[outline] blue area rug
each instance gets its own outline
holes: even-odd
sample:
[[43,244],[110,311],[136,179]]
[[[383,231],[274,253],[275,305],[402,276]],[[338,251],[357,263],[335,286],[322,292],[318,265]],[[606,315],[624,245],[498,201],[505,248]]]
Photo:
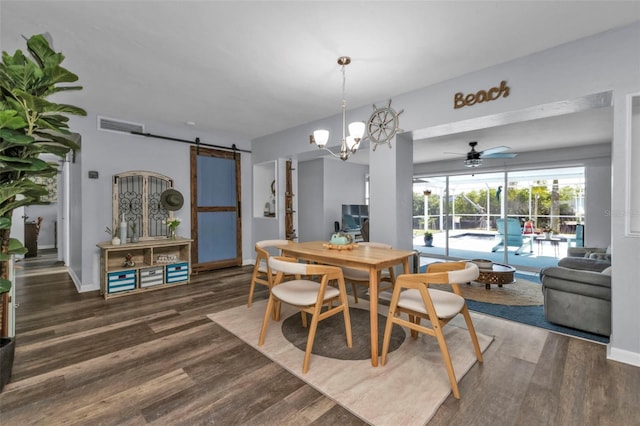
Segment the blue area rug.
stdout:
[[[601,343],[609,343],[609,337],[594,334],[554,324],[544,320],[544,306],[513,306],[497,304],[479,302],[472,300],[467,300],[467,305],[470,310],[505,319],[526,324],[561,333]],[[516,277],[540,284],[539,276],[534,275],[515,273]],[[426,267],[422,266],[421,272],[425,272]]]

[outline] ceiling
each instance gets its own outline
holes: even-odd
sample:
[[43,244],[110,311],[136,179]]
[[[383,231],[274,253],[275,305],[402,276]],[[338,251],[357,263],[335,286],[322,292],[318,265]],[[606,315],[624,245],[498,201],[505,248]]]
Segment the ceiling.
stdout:
[[[160,122],[172,127],[191,126],[198,132],[219,131],[256,138],[339,113],[342,78],[336,60],[341,54],[353,57],[347,69],[347,108],[361,107],[519,57],[640,20],[640,2],[588,1],[301,1],[0,1],[0,39],[3,52],[26,48],[22,36],[50,32],[55,49],[66,54],[65,66],[79,75],[83,90],[69,95],[68,101],[101,115],[133,122]],[[549,121],[535,120],[488,130],[430,137],[429,162],[446,151],[466,153],[469,140],[478,140],[480,150],[506,144],[521,153],[542,131],[556,136],[545,139],[549,147],[572,143],[581,138],[595,144],[610,134],[610,114],[603,108]],[[563,135],[569,132],[572,136],[569,142]],[[417,147],[416,156],[424,155]]]

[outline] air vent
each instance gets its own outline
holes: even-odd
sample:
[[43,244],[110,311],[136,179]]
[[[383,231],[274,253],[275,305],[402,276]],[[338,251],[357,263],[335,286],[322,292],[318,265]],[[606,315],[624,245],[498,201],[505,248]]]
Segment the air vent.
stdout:
[[130,122],[104,117],[98,116],[98,130],[125,133],[130,134],[131,132],[135,132],[144,133],[144,125],[137,123]]

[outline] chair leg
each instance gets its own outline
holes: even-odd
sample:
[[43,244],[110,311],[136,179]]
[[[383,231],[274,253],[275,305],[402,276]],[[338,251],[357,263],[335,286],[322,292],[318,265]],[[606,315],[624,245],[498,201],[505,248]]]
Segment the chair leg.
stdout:
[[272,318],[276,321],[280,321],[281,315],[281,302],[278,300],[276,300],[274,304],[273,309]]
[[273,311],[274,305],[274,297],[270,294],[265,312],[259,338],[258,346],[262,346],[264,342],[265,334],[269,319]]
[[351,282],[352,288],[353,293],[354,301],[357,305],[358,302],[357,289],[357,285],[353,282]]
[[383,367],[386,363],[386,358],[390,342],[391,333],[394,322],[396,315],[396,309],[400,294],[400,287],[395,287],[392,296],[390,303],[385,330],[383,338],[383,343],[381,357],[381,364]]
[[462,312],[464,318],[472,341],[478,362],[483,362],[483,357],[473,323],[470,316],[468,309],[465,302],[465,304],[461,312]]
[[[420,317],[418,317],[414,315],[409,314],[409,322],[419,325],[420,323]],[[411,329],[410,332],[410,334],[413,339],[417,339],[419,337],[419,333],[417,330],[413,329]]]
[[257,274],[257,268],[255,268],[253,273],[250,284],[250,287],[247,306],[250,307],[252,306],[252,302],[255,289]]
[[321,306],[315,308],[312,318],[307,341],[302,371],[303,374],[306,374],[309,368],[311,354],[316,332],[319,320]]
[[342,304],[345,327],[346,338],[347,342],[347,347],[350,348],[352,347],[352,331],[351,327],[349,307],[348,300],[346,292],[346,287],[344,281],[339,279],[338,282],[338,287],[340,291],[340,299]]
[[453,394],[456,399],[460,399],[460,395],[455,374],[448,349],[444,336],[443,332],[438,319],[436,319],[431,321],[434,332],[439,344],[441,352],[445,365],[450,382]]

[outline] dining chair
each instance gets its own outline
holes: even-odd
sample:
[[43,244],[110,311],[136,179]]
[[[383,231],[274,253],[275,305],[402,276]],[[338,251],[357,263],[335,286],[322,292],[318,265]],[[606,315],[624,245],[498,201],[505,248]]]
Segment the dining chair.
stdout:
[[[357,286],[369,286],[369,272],[364,270],[342,267],[345,282],[351,283],[354,300],[355,303],[358,303]],[[383,282],[387,283],[385,287],[380,286],[378,289],[378,294],[382,291],[393,289],[393,284],[395,280],[395,273],[393,267],[389,268],[379,272],[378,281],[381,285]],[[357,245],[365,247],[367,246],[387,249],[391,249],[393,247],[388,244],[376,242],[359,242]]]
[[[259,338],[259,346],[263,346],[270,315],[277,303],[284,303],[295,307],[302,312],[302,323],[304,327],[308,327],[306,313],[312,315],[310,324],[302,370],[303,375],[309,368],[311,353],[319,321],[342,312],[344,319],[347,347],[352,348],[352,334],[348,303],[342,270],[338,267],[333,266],[299,263],[295,259],[273,255],[268,261],[271,271],[277,274],[270,289],[270,293]],[[313,281],[309,279],[301,279],[302,276],[311,277],[317,277],[320,281]],[[328,285],[331,280],[337,280],[338,288]],[[328,306],[326,310],[322,310],[324,306]]]
[[[381,365],[385,366],[393,323],[409,328],[414,339],[418,337],[418,333],[424,333],[436,337],[446,368],[454,397],[460,400],[460,395],[451,359],[442,328],[446,324],[457,315],[461,313],[465,320],[475,351],[478,362],[483,360],[476,333],[465,300],[462,296],[458,284],[470,282],[478,277],[479,273],[478,267],[472,262],[454,262],[435,263],[428,266],[427,273],[417,274],[402,274],[397,277],[391,301],[384,334],[382,352]],[[446,291],[430,288],[431,285],[450,284],[454,293]],[[430,321],[431,327],[421,325],[421,319],[426,319]],[[400,313],[408,313],[408,321],[401,318]]]
[[248,301],[248,307],[251,307],[256,283],[264,285],[271,289],[274,276],[271,272],[268,264],[268,260],[271,255],[279,254],[279,251],[275,250],[274,247],[289,244],[289,240],[274,239],[272,240],[267,240],[259,241],[255,244],[256,258],[250,285]]

